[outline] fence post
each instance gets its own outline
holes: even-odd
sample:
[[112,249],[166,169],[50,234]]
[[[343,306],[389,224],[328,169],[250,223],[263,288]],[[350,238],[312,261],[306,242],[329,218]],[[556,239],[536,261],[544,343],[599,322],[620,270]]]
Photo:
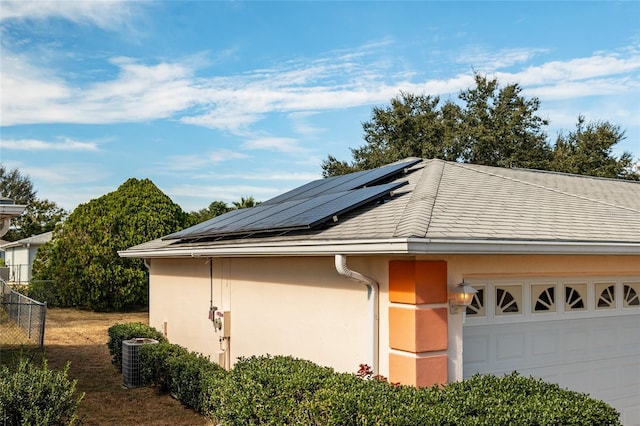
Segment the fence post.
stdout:
[[31,339],[31,335],[32,319],[32,311],[33,305],[29,303],[28,325],[28,333],[27,338],[30,339]]
[[41,320],[40,341],[40,348],[43,348],[44,346],[45,324],[46,318],[47,305],[46,301],[42,303],[41,316]]

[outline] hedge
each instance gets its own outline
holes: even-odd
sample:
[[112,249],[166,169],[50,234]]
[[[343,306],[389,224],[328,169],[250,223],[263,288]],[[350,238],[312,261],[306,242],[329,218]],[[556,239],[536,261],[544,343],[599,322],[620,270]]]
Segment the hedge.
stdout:
[[394,385],[361,369],[358,374],[336,373],[330,368],[288,356],[256,356],[239,359],[229,373],[199,354],[188,351],[180,346],[163,343],[158,345],[143,345],[140,350],[143,373],[152,384],[169,391],[182,402],[222,425],[276,425],[289,424],[349,426],[380,425],[400,426],[422,424],[449,426],[458,425],[621,425],[618,412],[606,403],[591,398],[586,394],[570,391],[531,377],[524,377],[514,373],[500,377],[489,375],[477,375],[464,381],[428,388]]
[[76,395],[76,380],[69,380],[67,376],[69,365],[67,364],[63,371],[49,370],[45,359],[40,367],[25,358],[21,358],[14,367],[10,369],[7,365],[0,367],[0,425],[27,425],[34,426],[57,425],[73,425],[77,420],[76,410],[84,395]]

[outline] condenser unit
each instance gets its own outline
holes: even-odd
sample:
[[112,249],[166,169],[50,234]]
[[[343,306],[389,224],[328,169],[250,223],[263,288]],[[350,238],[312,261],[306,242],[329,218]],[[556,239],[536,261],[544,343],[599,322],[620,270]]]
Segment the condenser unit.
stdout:
[[140,346],[147,344],[158,344],[157,340],[149,338],[135,338],[133,339],[122,341],[122,363],[123,385],[128,388],[138,387],[144,385],[141,376],[141,367],[138,353]]

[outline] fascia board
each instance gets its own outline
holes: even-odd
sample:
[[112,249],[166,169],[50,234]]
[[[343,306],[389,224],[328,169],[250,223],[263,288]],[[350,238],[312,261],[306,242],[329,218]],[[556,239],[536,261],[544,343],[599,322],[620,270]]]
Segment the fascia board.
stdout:
[[0,204],[0,218],[15,217],[20,216],[26,208],[26,205],[4,204]]
[[234,257],[331,255],[335,254],[364,255],[405,254],[409,255],[432,254],[548,254],[615,255],[640,255],[640,243],[590,242],[483,240],[457,240],[414,238],[396,239],[354,240],[314,240],[241,244],[231,244],[203,247],[173,247],[120,251],[119,256],[131,258],[178,257]]
[[415,254],[429,254],[433,253],[454,254],[570,254],[595,255],[640,255],[640,242],[587,242],[553,241],[507,240],[468,240],[434,239],[410,239],[408,243],[410,253]]

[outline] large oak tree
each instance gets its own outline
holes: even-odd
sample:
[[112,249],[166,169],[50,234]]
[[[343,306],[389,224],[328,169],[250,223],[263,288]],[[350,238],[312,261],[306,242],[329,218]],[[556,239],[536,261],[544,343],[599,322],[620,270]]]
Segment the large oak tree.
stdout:
[[323,176],[328,177],[378,167],[406,157],[435,158],[453,161],[501,167],[549,170],[613,178],[638,179],[640,175],[634,166],[631,153],[623,153],[619,158],[612,154],[612,147],[624,138],[624,132],[607,122],[587,123],[580,116],[576,132],[559,136],[554,146],[549,143],[545,129],[549,122],[538,115],[540,99],[523,97],[521,86],[512,83],[501,88],[497,80],[475,73],[475,86],[459,93],[457,102],[450,100],[442,102],[439,97],[423,94],[401,93],[390,101],[389,106],[373,108],[370,121],[363,123],[365,145],[351,149],[353,161],[341,161],[330,155],[322,162]]

